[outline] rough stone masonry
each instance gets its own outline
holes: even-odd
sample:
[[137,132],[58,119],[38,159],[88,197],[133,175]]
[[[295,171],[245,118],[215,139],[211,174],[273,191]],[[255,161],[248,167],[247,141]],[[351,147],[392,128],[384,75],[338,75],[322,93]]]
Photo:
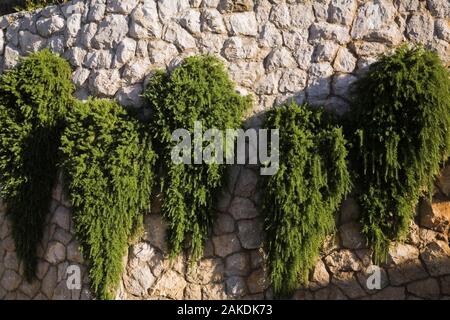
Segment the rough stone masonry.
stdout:
[[[240,93],[254,95],[254,107],[248,122],[250,126],[257,126],[264,111],[288,99],[323,106],[341,114],[348,109],[348,88],[379,55],[404,42],[421,43],[438,52],[446,65],[450,64],[450,1],[446,0],[211,0],[75,0],[63,5],[50,7],[29,13],[18,13],[0,18],[0,71],[11,69],[18,63],[20,57],[47,47],[67,58],[73,67],[73,80],[77,88],[76,96],[83,99],[90,95],[115,98],[125,106],[139,108],[142,104],[140,94],[153,70],[160,68],[174,68],[187,56],[209,52],[223,59]],[[117,299],[272,299],[272,292],[265,276],[264,264],[262,222],[258,207],[261,195],[257,188],[258,174],[252,167],[234,166],[230,174],[231,182],[217,201],[217,216],[210,241],[206,243],[205,257],[194,266],[188,264],[184,254],[170,264],[166,254],[165,228],[156,203],[153,212],[145,217],[145,233],[140,242],[133,244],[124,260],[126,267],[117,295]],[[338,233],[324,244],[321,257],[312,273],[310,285],[297,291],[294,299],[450,299],[450,253],[449,242],[450,208],[450,168],[445,168],[438,182],[437,192],[432,203],[423,201],[419,207],[407,241],[393,246],[387,263],[381,267],[381,289],[371,290],[367,288],[367,279],[370,275],[371,254],[361,236],[358,221],[359,209],[351,197],[345,201],[337,217]],[[36,281],[28,284],[23,278],[20,264],[17,260],[9,222],[5,216],[5,204],[0,202],[0,299],[91,299],[87,270],[75,240],[70,205],[63,193],[60,181],[56,186],[43,240],[38,249],[40,259]],[[67,268],[73,265],[81,267],[82,289],[69,291],[66,284]]]

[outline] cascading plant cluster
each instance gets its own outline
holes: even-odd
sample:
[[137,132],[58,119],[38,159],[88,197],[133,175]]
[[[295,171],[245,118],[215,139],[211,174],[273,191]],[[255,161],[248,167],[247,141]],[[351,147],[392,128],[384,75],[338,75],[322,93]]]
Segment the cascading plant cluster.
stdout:
[[374,262],[379,263],[385,261],[390,242],[394,240],[401,240],[410,226],[420,196],[433,191],[433,184],[443,162],[448,157],[450,138],[450,85],[449,74],[436,54],[421,47],[410,48],[404,45],[393,54],[385,56],[371,66],[367,74],[357,82],[354,91],[356,97],[350,115],[353,125],[351,129],[355,133],[354,152],[354,164],[358,177],[359,202],[362,212],[363,232],[374,251]]
[[122,269],[122,258],[127,252],[129,240],[142,224],[143,212],[149,211],[152,188],[154,179],[153,166],[156,158],[149,135],[141,124],[128,116],[123,107],[109,100],[89,100],[85,103],[77,102],[76,107],[67,117],[67,126],[62,136],[63,168],[68,191],[75,214],[74,219],[77,237],[80,242],[83,254],[91,264],[90,271],[91,287],[98,297],[104,299],[114,298],[114,294],[121,277]]
[[[191,257],[194,262],[202,255],[204,240],[208,235],[213,219],[213,202],[216,192],[220,190],[224,180],[226,165],[214,163],[210,164],[195,164],[191,153],[191,164],[174,163],[171,158],[171,151],[177,142],[172,140],[172,133],[178,129],[185,129],[192,133],[194,132],[194,124],[197,120],[202,122],[202,127],[206,129],[214,128],[220,130],[239,128],[245,111],[251,106],[251,100],[247,97],[242,97],[235,90],[235,86],[225,71],[222,63],[215,57],[207,55],[187,58],[183,63],[169,74],[163,71],[156,72],[151,79],[146,90],[147,107],[152,114],[149,127],[161,160],[161,171],[163,175],[161,179],[162,207],[162,213],[168,222],[169,232],[168,240],[171,247],[172,256],[179,254],[184,247],[185,243],[190,246]],[[224,140],[224,151],[229,147]]]
[[43,227],[51,202],[51,191],[56,178],[60,141],[59,137],[64,129],[65,117],[72,105],[72,94],[74,87],[71,81],[71,69],[67,62],[55,56],[46,50],[35,54],[23,60],[18,67],[2,75],[0,79],[0,183],[1,187],[0,196],[7,202],[8,214],[12,223],[13,237],[15,241],[17,255],[24,263],[24,271],[27,278],[31,280],[35,274],[36,266],[36,246],[41,240],[43,233]]
[[42,237],[45,220],[50,209],[52,190],[57,178],[58,168],[63,171],[67,190],[72,201],[75,230],[85,258],[88,262],[92,291],[100,298],[106,299],[113,298],[123,269],[122,262],[129,240],[142,223],[142,213],[149,209],[154,176],[153,167],[156,158],[149,135],[141,124],[126,113],[124,108],[112,101],[91,99],[83,103],[72,98],[71,68],[64,59],[44,50],[22,60],[18,67],[0,77],[0,174],[1,196],[7,204],[7,213],[12,222],[12,229],[18,256],[24,263],[24,271],[28,280],[33,280],[36,270],[36,248]]
[[348,170],[346,142],[341,128],[332,124],[322,109],[313,109],[304,104],[289,103],[268,112],[265,128],[279,128],[279,169],[277,173],[266,180],[264,186],[265,194],[263,202],[263,211],[265,215],[266,243],[269,275],[276,295],[281,296],[288,295],[300,285],[308,282],[309,273],[316,263],[319,256],[320,249],[325,239],[335,228],[335,212],[351,187],[350,175]]
[[[203,128],[223,130],[240,128],[245,111],[251,107],[251,99],[237,93],[220,60],[208,55],[188,58],[171,72],[157,71],[150,79],[144,95],[151,115],[147,123],[139,122],[115,102],[100,99],[81,102],[72,97],[71,69],[66,61],[45,50],[23,59],[18,67],[0,76],[0,195],[6,202],[19,258],[24,262],[25,275],[31,281],[36,271],[36,247],[42,237],[44,222],[50,206],[52,189],[59,169],[64,173],[66,188],[72,202],[76,234],[89,267],[93,292],[100,298],[113,298],[123,269],[122,260],[130,240],[142,224],[142,214],[149,209],[153,185],[158,181],[162,198],[162,213],[168,223],[168,239],[173,257],[189,246],[192,260],[200,259],[213,219],[215,196],[225,182],[226,164],[195,162],[193,149],[188,156],[190,164],[177,163],[172,160],[173,147],[177,144],[172,135],[178,128],[189,131],[194,145],[194,124],[200,120]],[[341,127],[323,109],[289,103],[268,112],[264,128],[279,129],[279,168],[276,174],[265,179],[262,209],[265,215],[266,243],[269,276],[277,296],[285,296],[306,282],[319,256],[323,241],[335,228],[335,212],[351,188],[349,160],[355,173],[364,234],[373,249],[376,264],[384,261],[391,241],[401,239],[407,230],[420,196],[431,192],[441,164],[448,156],[450,140],[450,75],[436,55],[420,47],[400,47],[395,53],[382,57],[354,86],[355,97],[346,130],[352,142],[351,156],[348,160],[348,144]],[[230,141],[224,140],[222,150],[228,150]],[[156,168],[161,175],[156,179]]]

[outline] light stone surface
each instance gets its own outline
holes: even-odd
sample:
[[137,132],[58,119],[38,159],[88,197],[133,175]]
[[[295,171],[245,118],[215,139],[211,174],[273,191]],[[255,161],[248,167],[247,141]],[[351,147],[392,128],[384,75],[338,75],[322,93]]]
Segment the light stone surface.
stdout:
[[[341,113],[347,110],[350,97],[349,88],[382,53],[387,52],[403,41],[420,43],[438,52],[446,65],[450,63],[449,25],[450,7],[448,0],[320,0],[316,1],[272,0],[74,0],[65,5],[51,7],[31,13],[18,13],[0,18],[0,71],[12,69],[22,56],[46,47],[68,59],[73,67],[72,77],[77,89],[77,95],[115,98],[126,107],[139,109],[143,103],[141,95],[145,84],[157,68],[175,68],[188,56],[203,53],[213,54],[221,58],[240,91],[255,96],[252,117],[284,101],[308,102]],[[117,294],[117,299],[273,299],[273,293],[267,280],[260,205],[262,195],[258,190],[259,174],[251,168],[237,167],[230,172],[230,182],[217,203],[212,235],[205,245],[205,257],[194,264],[189,263],[187,251],[171,262],[168,256],[166,223],[157,210],[145,216],[143,238],[132,245],[124,258],[125,269]],[[404,242],[392,245],[387,263],[381,266],[382,284],[380,290],[368,290],[366,281],[370,276],[371,254],[360,232],[358,204],[351,196],[344,202],[339,213],[337,235],[327,240],[307,286],[298,288],[293,299],[436,299],[450,296],[450,249],[448,245],[449,220],[450,170],[446,166],[437,182],[440,198],[420,205],[417,218]],[[25,281],[21,264],[16,257],[9,219],[5,216],[6,206],[0,200],[0,299],[93,299],[89,289],[88,270],[75,237],[70,204],[58,183],[53,194],[54,199],[42,243],[38,244],[37,279],[31,283]],[[80,266],[82,290],[69,290],[66,283],[68,266]]]

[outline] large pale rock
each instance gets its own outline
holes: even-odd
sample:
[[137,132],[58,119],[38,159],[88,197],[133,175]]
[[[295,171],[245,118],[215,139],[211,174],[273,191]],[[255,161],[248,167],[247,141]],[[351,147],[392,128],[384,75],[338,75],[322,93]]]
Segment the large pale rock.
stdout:
[[292,68],[296,66],[296,62],[291,53],[287,48],[281,47],[283,48],[279,48],[272,50],[270,54],[266,57],[265,62],[265,66],[268,71],[272,71],[279,68]]
[[237,12],[252,11],[252,10],[254,6],[254,1],[252,0],[220,0],[219,5],[218,7],[221,12]]
[[212,238],[212,239],[214,246],[214,250],[215,254],[221,257],[225,257],[229,255],[230,254],[237,252],[241,250],[241,246],[239,240],[235,234],[226,234],[228,235],[217,236]]
[[433,39],[434,27],[434,23],[433,19],[430,15],[426,14],[414,14],[408,21],[406,28],[406,35],[411,41],[421,43],[425,43],[425,44]]
[[85,61],[85,58],[87,54],[87,51],[81,47],[76,46],[69,49],[65,54],[66,59],[68,59],[68,60],[72,66],[77,67],[81,67]]
[[178,16],[179,14],[185,10],[190,8],[190,5],[188,0],[158,0],[157,2],[161,21],[167,21],[167,22]]
[[430,11],[435,17],[444,18],[448,19],[450,15],[450,4],[448,0],[427,0],[426,3],[427,3],[427,7]]
[[172,270],[167,271],[169,272],[164,273],[160,279],[159,279],[155,285],[152,293],[159,296],[166,297],[170,299],[180,300],[183,298],[184,290],[187,284],[183,276]]
[[[346,98],[350,98],[351,95],[352,85],[359,79],[354,76],[349,74],[338,74],[333,77],[333,82],[332,86],[333,90],[333,93],[341,97]],[[359,209],[354,200],[353,199],[353,203],[346,204],[346,202],[344,202],[342,211],[341,216],[341,223],[350,222],[348,221],[355,220],[359,215]]]
[[282,74],[282,72],[278,71],[274,71],[276,72],[271,72],[261,78],[256,85],[256,93],[260,95],[264,94],[273,95],[271,94],[276,94],[278,91],[279,82]]
[[254,219],[252,220],[242,220],[238,222],[238,232],[239,238],[241,242],[242,247],[246,249],[256,249],[260,247],[262,243],[263,224],[260,219]]
[[121,88],[117,93],[116,96],[117,101],[122,105],[128,107],[140,108],[143,104],[144,100],[142,96],[143,90],[143,88],[141,84],[136,84],[134,85],[133,85]]
[[224,266],[222,260],[217,258],[209,259],[203,259],[194,264],[189,266],[186,275],[186,279],[191,283],[205,285],[209,283],[214,283],[221,282],[223,278]]
[[[437,19],[435,23],[435,30],[436,34],[439,38],[448,42],[450,42],[450,23],[448,20],[444,19]],[[1,48],[1,38],[0,40],[0,46]],[[0,48],[0,53],[1,53],[1,49]]]
[[114,96],[119,89],[121,85],[120,72],[116,69],[112,69],[108,70],[106,69],[98,70],[91,74],[89,81],[89,87],[93,93],[102,96]]
[[184,295],[184,299],[189,300],[202,300],[202,287],[203,286],[199,285],[188,283],[185,290]]
[[357,8],[357,0],[332,0],[330,4],[328,9],[329,17],[328,21],[332,23],[337,23],[347,25],[351,25]]
[[148,291],[152,286],[155,282],[155,278],[148,266],[141,266],[137,268],[132,268],[124,278],[124,284],[127,291],[136,296],[141,296],[146,295]]
[[257,36],[258,32],[258,28],[256,18],[254,12],[244,12],[232,14],[229,18],[228,25],[229,23],[228,29],[231,34],[234,35]]
[[344,272],[359,271],[362,269],[360,260],[354,252],[346,249],[341,249],[343,250],[338,250],[333,252],[325,258],[325,262],[329,270],[333,273]]
[[344,44],[348,43],[351,39],[349,33],[349,29],[348,27],[331,24],[324,22],[320,22],[318,23],[314,23],[311,27],[309,31],[309,40],[312,44],[316,44],[320,43],[324,40],[333,40],[340,44]]
[[202,287],[202,299],[207,300],[221,300],[226,299],[226,291],[225,284],[223,283],[219,283],[215,284],[209,284]]
[[76,42],[76,38],[81,28],[82,19],[82,15],[80,14],[74,14],[67,18],[67,23],[65,35],[68,40],[68,45],[72,45]]
[[66,27],[66,23],[65,18],[59,15],[52,15],[51,17],[47,18],[43,18],[39,19],[36,23],[36,27],[39,34],[44,37],[48,37],[53,34],[62,31]]
[[134,60],[130,61],[124,68],[122,75],[124,81],[129,84],[135,84],[144,80],[145,77],[149,72],[151,68],[151,64],[149,59],[141,58]]
[[164,40],[175,45],[181,50],[183,51],[188,49],[192,49],[196,47],[196,42],[194,37],[187,31],[179,25],[175,23],[171,23],[173,24],[168,25],[165,30],[163,36],[163,40]]
[[396,11],[391,1],[383,0],[373,0],[366,3],[358,9],[357,17],[353,24],[352,33],[352,37],[356,39],[365,39],[371,41],[385,41],[391,44],[396,44],[402,41],[401,32],[394,21]]
[[92,40],[92,45],[97,49],[110,49],[117,46],[120,42],[124,39],[128,32],[128,22],[126,17],[122,15],[117,14],[113,14],[107,16],[100,22],[97,33]]
[[262,64],[258,62],[246,61],[238,61],[238,62],[231,64],[228,69],[230,76],[234,81],[238,85],[244,87],[252,88],[257,81],[264,73],[264,69]]
[[202,31],[207,31],[215,33],[226,33],[226,28],[222,17],[218,10],[214,9],[205,9],[202,14]]
[[335,60],[333,66],[335,71],[340,72],[347,73],[351,73],[355,69],[357,60],[350,51],[346,48],[340,48],[338,52]]
[[[186,11],[181,17],[179,21],[181,25],[191,33],[194,34],[198,34],[201,32],[200,13],[198,10],[191,9],[191,10]],[[222,26],[223,24],[223,20],[222,22]]]
[[106,10],[110,13],[114,13],[129,14],[136,6],[139,2],[139,0],[108,0]]
[[157,40],[155,41],[151,41],[148,46],[148,50],[150,62],[155,65],[161,65],[165,66],[169,64],[169,63],[174,57],[178,55],[178,51],[175,45],[166,42],[161,40]]
[[291,20],[289,8],[286,3],[281,3],[272,7],[272,8],[269,19],[275,26],[282,29],[282,28],[286,28],[290,26],[291,24]]
[[387,261],[389,264],[400,265],[408,261],[418,259],[419,255],[419,250],[415,247],[411,245],[407,244],[399,243],[395,243],[390,246],[388,254]]
[[422,200],[420,207],[420,225],[427,228],[440,232],[444,232],[449,229],[450,223],[450,201],[434,201],[431,203],[427,200]]
[[46,39],[32,33],[28,31],[20,31],[19,34],[19,42],[21,50],[25,53],[30,53],[39,51],[43,49],[46,45],[47,41]]
[[385,44],[376,42],[359,41],[355,41],[350,44],[350,48],[352,48],[356,53],[357,57],[377,56],[387,51],[387,48]]
[[315,18],[312,4],[308,1],[304,1],[300,2],[299,3],[293,4],[289,6],[289,10],[291,18],[291,22],[292,26],[307,30],[311,24],[315,21]]
[[283,30],[282,34],[283,38],[283,42],[286,47],[294,51],[300,50],[308,44],[308,31],[305,29],[296,28],[294,29]]
[[281,32],[271,23],[266,23],[266,24],[262,26],[262,30],[259,37],[259,44],[263,47],[268,47],[272,48],[280,46],[283,44],[283,38]]
[[45,260],[52,264],[56,264],[62,262],[66,257],[66,250],[65,246],[61,243],[56,241],[49,243],[45,257]]
[[91,4],[90,9],[87,16],[87,20],[90,22],[98,22],[102,20],[105,14],[106,9],[106,5],[103,3],[99,3],[101,2],[97,3]]
[[80,67],[72,73],[72,80],[73,82],[78,88],[84,85],[89,77],[90,72],[89,69],[85,69],[85,68]]
[[86,48],[91,48],[92,44],[92,41],[97,31],[98,27],[96,23],[90,23],[85,25],[84,25],[81,30],[80,43]]
[[307,92],[310,99],[317,100],[322,100],[327,98],[330,93],[330,89],[331,77],[333,73],[333,69],[330,64],[326,62],[316,63],[311,65],[310,70],[310,76],[308,82]]
[[428,245],[421,254],[420,256],[426,267],[431,276],[438,276],[450,274],[450,249],[447,242],[440,241],[436,241],[438,242],[433,242]]
[[130,38],[126,38],[118,45],[114,61],[114,68],[118,68],[122,66],[131,60],[135,55],[137,45],[136,41]]
[[307,81],[307,72],[299,69],[290,69],[285,71],[282,76],[280,80],[279,87],[279,91],[282,93],[296,93],[304,89],[306,85]]
[[153,0],[150,0],[138,5],[131,15],[130,32],[130,36],[137,39],[146,38],[157,38],[161,37],[162,29],[158,15],[156,4]]
[[235,61],[241,59],[252,59],[257,57],[258,51],[258,46],[256,40],[247,38],[235,37],[231,37],[225,41],[223,46],[222,53],[225,58],[230,61]]
[[14,68],[19,62],[20,53],[19,50],[9,45],[8,44],[5,48],[4,52],[3,61],[3,66],[4,70],[8,70]]
[[329,284],[330,280],[330,276],[322,260],[318,260],[311,274],[310,281],[310,286],[312,289],[316,289],[320,288],[325,287]]
[[323,41],[323,42],[317,45],[314,52],[313,57],[313,61],[316,62],[331,62],[336,59],[335,58],[338,50],[340,48],[338,44],[337,44],[333,41]]

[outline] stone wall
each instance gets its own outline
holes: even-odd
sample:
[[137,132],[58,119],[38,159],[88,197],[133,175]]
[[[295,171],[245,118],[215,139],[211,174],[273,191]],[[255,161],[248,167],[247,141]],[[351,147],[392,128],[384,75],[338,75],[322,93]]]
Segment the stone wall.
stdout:
[[[83,99],[89,96],[114,97],[128,107],[139,108],[142,103],[140,95],[146,80],[156,68],[174,68],[186,56],[202,53],[211,53],[222,58],[241,93],[254,95],[255,102],[249,125],[258,125],[261,113],[288,98],[322,105],[341,114],[347,110],[348,98],[347,87],[382,53],[405,41],[422,43],[438,52],[446,64],[450,64],[450,2],[446,0],[376,0],[368,1],[346,0],[254,0],[102,0],[80,1],[75,0],[65,5],[46,8],[32,13],[21,13],[0,17],[0,67],[2,71],[15,67],[20,56],[47,47],[67,58],[74,67],[73,80],[77,87],[76,96]],[[123,299],[197,299],[242,298],[269,299],[273,296],[265,277],[263,253],[261,249],[262,223],[258,208],[260,194],[257,190],[258,174],[252,167],[237,166],[229,169],[231,182],[217,201],[217,216],[211,237],[206,246],[204,259],[192,267],[183,255],[173,262],[168,261],[164,224],[158,212],[158,204],[145,219],[145,233],[141,241],[131,246],[125,259],[126,269],[116,298]],[[432,205],[424,201],[418,209],[416,219],[406,242],[392,247],[388,263],[381,268],[382,290],[369,290],[365,285],[370,272],[371,255],[359,233],[358,209],[352,197],[346,200],[337,218],[338,232],[326,244],[307,288],[300,288],[293,297],[298,299],[429,298],[450,298],[450,251],[448,237],[448,227],[450,219],[450,169],[445,169]],[[63,196],[59,182],[53,194],[54,199],[39,252],[38,280],[30,284],[23,280],[20,265],[16,257],[4,205],[0,203],[0,299],[91,299],[86,269],[74,238],[69,201]],[[66,284],[67,268],[72,265],[80,266],[83,283],[82,290],[69,290]]]

